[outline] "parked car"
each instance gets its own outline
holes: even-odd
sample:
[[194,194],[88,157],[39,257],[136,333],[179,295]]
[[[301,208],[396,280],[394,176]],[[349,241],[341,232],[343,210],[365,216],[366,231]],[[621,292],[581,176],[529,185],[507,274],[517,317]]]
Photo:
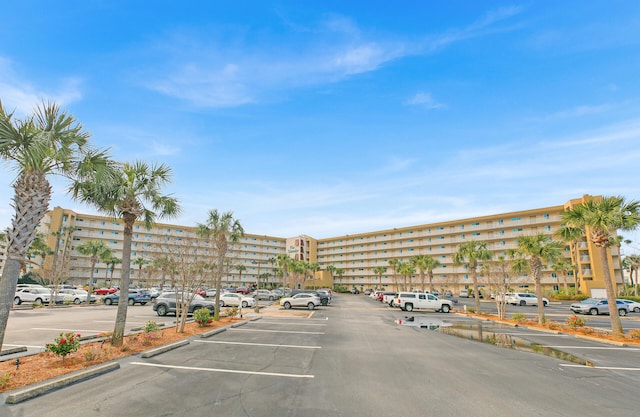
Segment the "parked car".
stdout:
[[247,295],[248,294],[251,292],[250,288],[246,287],[240,287],[235,289],[235,292],[238,293]]
[[104,295],[113,294],[117,292],[119,290],[116,288],[98,288],[100,289],[95,289],[94,292],[97,295]]
[[621,302],[626,303],[628,307],[630,312],[640,313],[640,303],[630,300],[622,299],[618,299],[617,302]]
[[[514,293],[507,297],[505,301],[509,304],[522,306],[531,305],[538,306],[538,300],[535,294],[527,293]],[[543,297],[542,299],[544,307],[548,305],[549,301],[548,299]]]
[[39,305],[45,304],[50,302],[51,297],[51,293],[49,289],[45,287],[23,287],[16,290],[14,297],[14,304],[19,305],[25,302],[29,303],[33,303]]
[[216,293],[216,289],[214,288],[210,289],[207,289],[205,292],[205,297],[215,297]]
[[[154,300],[152,308],[160,316],[164,316],[168,314],[176,314],[176,292],[164,292]],[[215,302],[207,299],[197,294],[196,294],[189,306],[188,310],[188,314],[193,314],[194,311],[203,308],[208,308],[213,315],[215,308]],[[180,292],[177,296],[181,297]]]
[[[128,298],[128,305],[132,306],[137,303],[144,305],[151,301],[150,294],[145,290],[133,289],[129,291]],[[107,305],[118,304],[120,296],[120,291],[114,292],[116,293],[105,295],[103,298],[103,303]]]
[[397,294],[396,292],[383,292],[382,295],[382,302],[389,305],[393,307],[393,305],[394,299]]
[[316,295],[309,293],[298,293],[291,297],[287,297],[280,300],[280,305],[287,309],[294,307],[307,307],[310,311],[314,309],[321,304],[320,298]]
[[260,289],[256,291],[256,298],[259,300],[267,300],[272,301],[279,297],[274,293],[272,291],[264,289]]
[[315,295],[319,297],[320,299],[321,305],[326,306],[331,303],[331,295],[325,290],[309,290],[300,289],[296,290],[292,290],[290,296],[293,296],[297,294],[303,293],[307,293]]
[[[64,303],[66,302],[75,304],[86,303],[88,295],[87,291],[75,289],[62,289],[58,291],[56,298],[56,302],[60,303]],[[95,303],[97,299],[95,295],[91,295],[90,299],[90,303]]]
[[468,290],[460,290],[459,294],[459,298],[468,298],[469,296],[469,294]]
[[226,294],[221,294],[220,299],[221,304],[225,307],[228,306],[236,306],[236,307],[240,306],[243,308],[251,307],[255,307],[256,301],[254,298],[245,296],[241,293],[224,293]]
[[[594,315],[605,314],[609,314],[608,300],[599,298],[590,298],[582,301],[583,302],[572,303],[570,308],[574,313],[589,314]],[[627,304],[617,299],[617,303],[618,311],[619,315],[624,316],[629,312],[629,308]]]
[[408,292],[399,292],[393,301],[394,305],[406,311],[411,311],[415,309],[432,309],[438,312],[448,313],[453,307],[452,301],[439,298],[432,294]]

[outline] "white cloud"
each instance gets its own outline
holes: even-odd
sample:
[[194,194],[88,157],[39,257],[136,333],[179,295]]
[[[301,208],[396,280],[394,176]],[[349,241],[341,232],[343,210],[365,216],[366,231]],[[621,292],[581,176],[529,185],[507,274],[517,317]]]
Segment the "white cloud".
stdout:
[[423,107],[427,109],[436,109],[445,108],[445,105],[437,101],[432,97],[430,93],[419,92],[405,102],[407,105]]

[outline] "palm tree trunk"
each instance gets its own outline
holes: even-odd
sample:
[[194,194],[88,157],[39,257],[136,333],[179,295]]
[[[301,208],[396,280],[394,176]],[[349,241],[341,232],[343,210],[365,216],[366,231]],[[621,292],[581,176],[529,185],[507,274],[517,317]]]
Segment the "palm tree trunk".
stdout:
[[480,313],[480,305],[479,296],[478,285],[477,272],[476,270],[477,268],[474,264],[473,269],[472,278],[473,284],[473,288],[475,301],[475,305],[476,313]]
[[128,303],[128,297],[130,280],[131,262],[131,250],[133,225],[135,221],[135,217],[126,213],[124,214],[124,227],[123,246],[120,291],[116,320],[112,338],[112,345],[117,347],[122,346],[125,329]]
[[568,285],[567,276],[567,271],[562,271],[563,273],[563,283],[566,296],[567,295],[569,295]]
[[534,277],[536,297],[538,301],[537,309],[538,313],[538,324],[543,325],[545,320],[544,313],[544,304],[542,300],[543,294],[542,296],[541,278],[538,272]]
[[614,288],[608,262],[607,249],[605,246],[598,246],[598,251],[599,253],[603,271],[603,277],[607,296],[612,332],[613,337],[619,337],[624,334],[618,310]]
[[92,257],[91,262],[90,281],[88,287],[88,294],[86,302],[88,306],[90,303],[90,297],[93,291],[93,282],[95,266],[97,261],[96,260],[95,261],[93,255]]
[[2,349],[6,328],[23,261],[27,250],[35,238],[37,225],[45,215],[52,192],[50,184],[42,172],[27,171],[19,176],[13,185],[14,191],[14,204],[15,212],[11,226],[6,233],[7,247],[5,264],[0,282],[0,350]]

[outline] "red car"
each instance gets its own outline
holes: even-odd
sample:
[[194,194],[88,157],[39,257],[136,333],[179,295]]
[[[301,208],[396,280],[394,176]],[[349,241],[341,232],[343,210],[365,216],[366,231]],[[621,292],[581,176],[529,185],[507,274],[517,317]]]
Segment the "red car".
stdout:
[[118,290],[115,288],[100,288],[98,289],[97,289],[93,292],[97,295],[106,295],[115,293]]

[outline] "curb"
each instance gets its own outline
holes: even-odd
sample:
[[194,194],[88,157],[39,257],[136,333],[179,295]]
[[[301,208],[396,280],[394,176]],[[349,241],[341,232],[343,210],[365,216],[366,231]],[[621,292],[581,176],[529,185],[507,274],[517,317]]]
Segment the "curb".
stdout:
[[244,321],[235,323],[230,326],[232,328],[236,328],[247,324],[249,322],[246,320]]
[[226,327],[222,327],[222,328],[215,329],[208,332],[202,333],[200,334],[200,338],[207,338],[212,336],[226,331],[227,330]]
[[183,340],[172,344],[162,346],[158,348],[149,350],[142,353],[141,358],[149,358],[166,352],[189,344],[190,342],[188,338]]
[[120,364],[118,362],[114,362],[105,365],[101,365],[85,370],[69,374],[63,377],[16,392],[8,395],[5,401],[6,404],[15,404],[47,393],[67,386],[77,382],[80,382],[106,373],[120,368]]
[[[9,355],[22,352],[26,352],[27,351],[27,347],[25,346],[20,346],[22,347],[18,347],[9,349],[2,350],[0,353],[0,357],[3,356]],[[1,358],[0,361],[2,361]]]
[[625,347],[629,346],[629,345],[623,342],[614,341],[602,338],[593,337],[585,335],[581,335],[575,334],[574,336],[577,338],[591,341],[601,343],[608,344],[616,346]]

